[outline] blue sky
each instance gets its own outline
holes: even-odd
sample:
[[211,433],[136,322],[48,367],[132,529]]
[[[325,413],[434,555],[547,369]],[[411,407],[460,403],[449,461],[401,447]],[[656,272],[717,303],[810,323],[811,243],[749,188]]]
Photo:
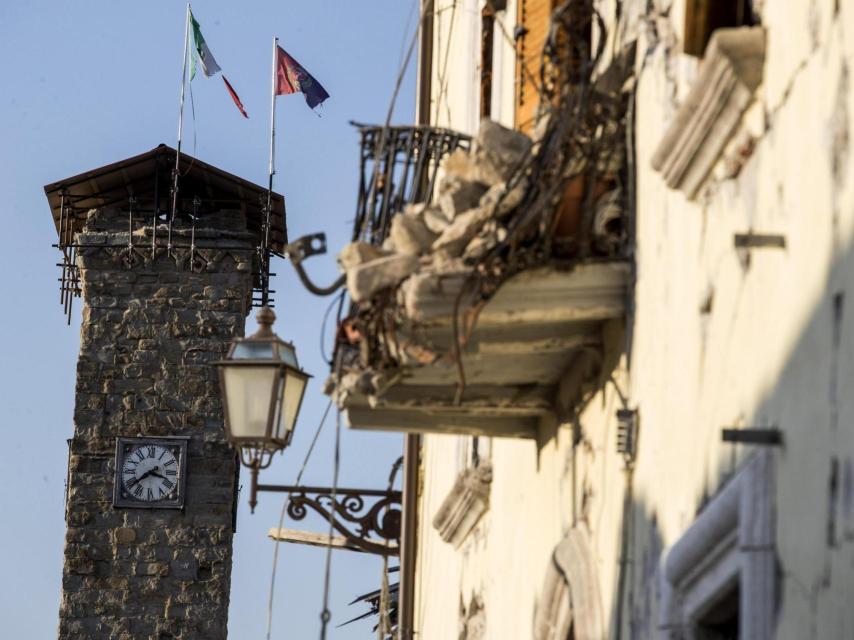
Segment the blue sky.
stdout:
[[[0,391],[3,443],[0,447],[0,544],[4,578],[0,583],[0,613],[6,638],[55,638],[58,615],[64,529],[63,508],[67,437],[71,437],[76,357],[79,344],[79,304],[68,328],[59,303],[54,229],[42,187],[46,184],[175,141],[185,5],[175,0],[122,1],[80,0],[76,2],[5,0],[0,5],[0,192],[4,239],[0,246],[0,337]],[[218,78],[193,80],[197,157],[261,185],[266,182],[272,35],[324,85],[331,95],[317,118],[299,95],[278,98],[276,190],[286,195],[291,237],[325,230],[333,253],[305,263],[315,279],[322,283],[335,278],[334,254],[348,239],[356,197],[357,137],[348,121],[382,122],[405,49],[416,25],[416,0],[317,0],[294,2],[200,0],[192,5],[208,44],[250,115],[248,122],[239,115]],[[313,375],[292,447],[262,477],[262,482],[292,483],[327,399],[320,391],[328,370],[320,355],[320,325],[329,300],[314,297],[301,287],[288,264],[275,263],[279,335],[296,342],[302,365]],[[273,545],[265,532],[277,523],[282,497],[263,493],[254,515],[249,515],[245,491],[240,504],[233,570],[230,637],[239,640],[264,637]],[[281,545],[272,637],[302,639],[318,636],[324,553],[323,549]],[[380,488],[402,447],[402,436],[343,430],[341,485]],[[362,612],[345,603],[379,585],[381,565],[379,558],[339,551],[333,557],[331,603],[333,626]],[[308,484],[330,484],[334,420],[329,420],[303,480]],[[410,67],[394,120],[411,123],[414,104],[414,69]],[[333,639],[371,638],[370,623],[359,623],[330,633]],[[185,149],[193,153],[193,121],[186,110]],[[322,522],[299,525],[320,530]]]

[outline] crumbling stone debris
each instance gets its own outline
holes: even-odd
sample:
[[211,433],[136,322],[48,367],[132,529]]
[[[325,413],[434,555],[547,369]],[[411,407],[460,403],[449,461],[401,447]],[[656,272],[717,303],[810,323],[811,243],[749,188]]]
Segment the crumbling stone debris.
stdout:
[[532,141],[526,134],[505,127],[489,119],[483,119],[476,139],[473,148],[479,180],[491,185],[509,180],[521,162],[530,152],[532,145]]
[[447,227],[451,221],[438,207],[428,206],[423,211],[422,216],[424,223],[430,231],[439,236]]
[[464,257],[470,261],[482,258],[493,248],[507,237],[507,233],[506,229],[500,226],[494,221],[489,221],[484,226],[479,233],[466,247],[464,251]]
[[362,264],[379,258],[388,256],[390,252],[373,245],[364,242],[357,241],[348,244],[342,249],[337,258],[340,270],[346,272]]
[[396,251],[400,253],[419,255],[429,250],[437,235],[427,227],[422,217],[422,209],[408,207],[402,214],[393,217],[389,234],[391,244]]
[[492,212],[488,209],[477,207],[456,216],[451,224],[433,244],[433,250],[443,250],[453,257],[461,255],[465,247],[474,237],[482,226],[491,218]]
[[446,157],[442,164],[442,168],[445,175],[453,175],[468,181],[479,181],[479,173],[477,165],[476,158],[465,149],[458,148]]
[[492,209],[492,215],[499,218],[502,218],[515,209],[522,201],[527,191],[529,184],[527,179],[523,177],[511,190],[507,190],[508,184],[503,182],[492,186],[481,198],[479,202],[479,206],[485,209]]
[[420,264],[417,255],[400,253],[386,256],[355,266],[347,271],[347,285],[351,298],[357,302],[371,298],[374,294],[381,290],[395,285],[418,270]]
[[453,174],[447,174],[441,182],[439,188],[438,203],[441,210],[449,220],[452,220],[457,212],[468,210],[477,205],[480,199],[487,190],[488,186],[480,182],[469,180]]

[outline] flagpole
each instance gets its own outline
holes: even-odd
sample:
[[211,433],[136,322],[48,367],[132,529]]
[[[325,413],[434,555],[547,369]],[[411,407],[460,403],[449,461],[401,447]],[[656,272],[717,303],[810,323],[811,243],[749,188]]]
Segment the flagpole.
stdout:
[[184,43],[180,94],[179,105],[179,116],[175,167],[173,173],[172,198],[169,229],[169,237],[167,246],[167,250],[171,251],[171,229],[177,207],[179,166],[182,141],[184,100],[188,59],[189,35],[189,28],[191,9],[190,3],[188,1],[186,11],[184,37]]
[[262,293],[262,305],[267,306],[269,299],[269,261],[270,257],[269,244],[270,229],[272,214],[272,201],[273,179],[275,172],[275,122],[276,112],[275,107],[276,85],[276,70],[278,38],[273,36],[272,45],[271,84],[270,119],[271,124],[270,135],[270,143],[268,189],[266,209],[266,215],[264,235],[264,254],[263,259],[267,268],[262,277],[266,278]]

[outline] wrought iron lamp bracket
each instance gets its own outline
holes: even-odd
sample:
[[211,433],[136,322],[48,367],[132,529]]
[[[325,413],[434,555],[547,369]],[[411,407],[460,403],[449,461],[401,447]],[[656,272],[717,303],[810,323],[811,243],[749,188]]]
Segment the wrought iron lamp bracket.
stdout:
[[251,505],[254,501],[258,491],[291,493],[286,511],[293,521],[303,521],[311,510],[328,521],[332,520],[333,528],[353,546],[365,552],[381,555],[398,555],[402,510],[402,496],[401,491],[340,488],[333,494],[332,488],[291,485],[276,485],[258,484],[253,477]]

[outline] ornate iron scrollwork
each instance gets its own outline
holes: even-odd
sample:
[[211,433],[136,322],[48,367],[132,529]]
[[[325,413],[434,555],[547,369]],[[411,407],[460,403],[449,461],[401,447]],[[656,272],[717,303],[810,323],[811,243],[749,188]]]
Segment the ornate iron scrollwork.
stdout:
[[285,486],[258,485],[258,490],[290,491],[290,497],[287,512],[291,519],[298,521],[305,519],[310,509],[329,521],[334,513],[333,528],[353,545],[366,552],[382,555],[398,555],[402,513],[402,495],[400,491],[388,491],[339,488],[333,500],[332,488],[296,486]]

